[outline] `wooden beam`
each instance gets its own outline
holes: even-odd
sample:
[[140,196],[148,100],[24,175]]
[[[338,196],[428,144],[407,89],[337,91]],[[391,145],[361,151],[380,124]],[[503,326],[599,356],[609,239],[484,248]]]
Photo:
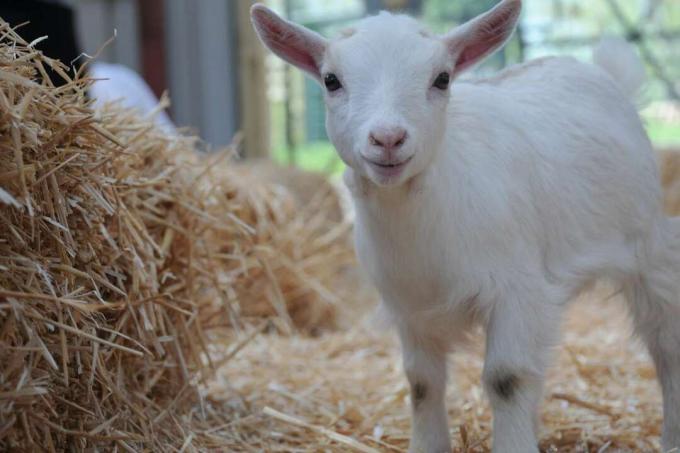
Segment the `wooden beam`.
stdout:
[[164,0],[138,0],[138,6],[140,13],[140,34],[142,61],[142,71],[145,79],[157,97],[159,98],[167,88],[165,48],[164,9]]
[[267,95],[267,89],[264,50],[251,24],[249,12],[250,8],[256,1],[250,0],[238,0],[237,5],[237,11],[239,59],[239,87],[241,122],[241,128],[243,135],[243,148],[245,156],[249,158],[270,156],[270,129],[269,106]]

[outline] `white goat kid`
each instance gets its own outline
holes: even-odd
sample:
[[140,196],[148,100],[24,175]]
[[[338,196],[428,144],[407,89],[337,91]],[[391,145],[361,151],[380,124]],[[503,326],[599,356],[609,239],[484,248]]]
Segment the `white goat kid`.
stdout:
[[662,213],[660,187],[651,146],[630,98],[644,80],[642,65],[630,47],[622,41],[605,41],[596,52],[596,66],[567,58],[546,58],[508,69],[494,78],[448,84],[464,71],[504,44],[512,33],[521,9],[521,0],[504,0],[492,10],[440,37],[428,33],[409,17],[384,13],[365,19],[330,42],[310,30],[286,21],[259,4],[252,9],[252,20],[263,42],[277,55],[305,71],[325,87],[328,134],[348,168],[344,177],[356,204],[356,248],[361,262],[376,285],[398,329],[402,343],[405,371],[411,386],[413,421],[411,452],[450,452],[445,404],[446,354],[475,322],[488,330],[483,380],[493,408],[494,452],[537,452],[537,415],[549,350],[555,343],[564,304],[597,277],[617,280],[625,290],[638,334],[646,341],[656,365],[664,397],[663,447],[680,447],[680,219],[668,218]]

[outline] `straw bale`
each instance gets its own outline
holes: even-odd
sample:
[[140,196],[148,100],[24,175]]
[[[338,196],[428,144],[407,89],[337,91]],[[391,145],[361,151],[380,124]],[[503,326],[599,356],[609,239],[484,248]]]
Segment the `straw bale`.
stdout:
[[[296,265],[280,271],[283,275],[280,279],[290,315],[295,325],[312,334],[335,325],[343,319],[352,317],[350,301],[356,301],[359,294],[355,285],[355,262],[349,235],[351,223],[340,202],[340,196],[335,188],[324,175],[307,172],[291,167],[284,167],[266,160],[256,160],[237,163],[230,168],[238,174],[238,184],[245,189],[249,187],[261,187],[288,195],[285,208],[278,209],[273,238],[264,240],[277,242],[277,254],[283,249],[289,257],[294,257]],[[255,297],[261,302],[244,305],[244,314],[260,315],[271,312],[273,304],[267,301],[272,297]],[[272,233],[272,228],[261,224],[258,230]],[[308,242],[303,238],[311,239],[310,232],[318,232],[315,241]],[[253,218],[254,224],[268,217],[260,215]],[[314,303],[320,296],[325,304]],[[288,282],[293,282],[296,288],[289,288]],[[305,281],[302,285],[296,282],[296,278]],[[308,288],[318,288],[316,292],[310,292]],[[332,261],[335,265],[322,265]],[[271,200],[271,196],[262,198]],[[335,225],[331,230],[328,225]],[[288,270],[291,275],[285,275]]]
[[[272,327],[282,332],[309,331],[333,326],[337,303],[334,281],[352,257],[347,246],[348,224],[325,215],[330,195],[315,198],[302,210],[295,203],[293,194],[279,186],[242,180],[229,164],[232,150],[201,157],[195,151],[197,139],[189,137],[167,137],[151,121],[113,105],[95,114],[85,93],[88,80],[38,52],[0,19],[0,450],[74,450],[99,449],[172,451],[217,448],[226,443],[219,426],[228,426],[238,408],[215,401],[204,394],[204,385],[214,367],[233,359],[259,332]],[[67,83],[56,89],[44,74],[46,66],[54,69]]]
[[348,215],[347,210],[342,204],[341,199],[342,195],[337,193],[341,188],[337,187],[329,180],[329,176],[323,173],[306,171],[294,166],[284,166],[276,163],[270,159],[250,159],[235,167],[241,178],[248,178],[258,183],[266,182],[284,187],[290,191],[299,207],[307,206],[314,201],[315,197],[328,197],[328,209],[325,210],[332,220],[341,221]]
[[664,204],[667,212],[672,215],[680,216],[680,149],[666,149],[659,152],[659,158],[661,170],[661,177],[664,190]]

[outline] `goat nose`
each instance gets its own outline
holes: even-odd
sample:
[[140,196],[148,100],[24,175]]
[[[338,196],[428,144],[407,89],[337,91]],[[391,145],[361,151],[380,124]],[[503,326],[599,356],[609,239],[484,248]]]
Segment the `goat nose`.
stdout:
[[372,145],[380,147],[387,151],[397,149],[403,145],[407,137],[407,133],[405,129],[400,127],[393,127],[391,128],[383,128],[375,129],[369,133],[369,138],[370,142]]

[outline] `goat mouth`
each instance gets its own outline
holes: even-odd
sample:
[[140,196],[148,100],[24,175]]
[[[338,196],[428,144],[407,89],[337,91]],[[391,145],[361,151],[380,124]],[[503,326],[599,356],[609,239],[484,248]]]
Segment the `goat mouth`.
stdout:
[[384,164],[383,163],[371,162],[372,164],[382,168],[393,168],[398,167],[404,164],[405,162],[394,163],[390,163]]
[[392,178],[397,176],[401,173],[408,163],[412,160],[413,156],[411,156],[406,159],[402,161],[396,162],[378,162],[365,158],[364,159],[375,172],[382,177]]

